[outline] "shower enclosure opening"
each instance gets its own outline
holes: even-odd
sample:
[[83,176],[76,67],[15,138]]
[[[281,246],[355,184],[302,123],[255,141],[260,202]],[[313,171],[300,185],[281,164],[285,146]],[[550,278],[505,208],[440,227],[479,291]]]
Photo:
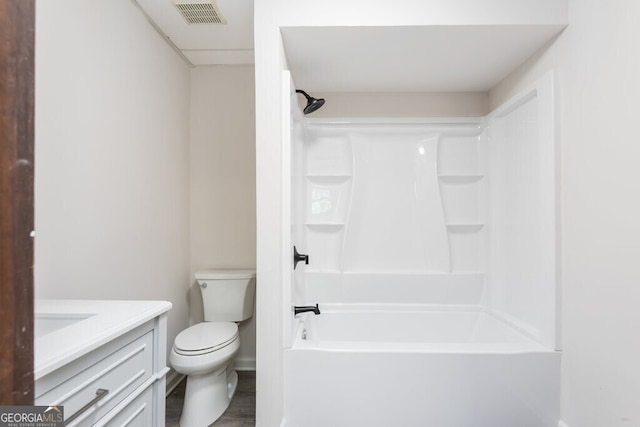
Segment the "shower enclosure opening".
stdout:
[[480,118],[345,119],[305,118],[298,109],[294,87],[288,86],[284,100],[292,112],[284,130],[291,176],[287,184],[291,194],[291,249],[307,255],[308,264],[300,263],[294,272],[291,261],[291,306],[319,305],[320,313],[284,314],[288,331],[285,346],[285,415],[287,427],[425,425],[444,427],[557,427],[559,419],[559,381],[560,359],[557,263],[556,151],[553,76],[548,75],[488,115]]

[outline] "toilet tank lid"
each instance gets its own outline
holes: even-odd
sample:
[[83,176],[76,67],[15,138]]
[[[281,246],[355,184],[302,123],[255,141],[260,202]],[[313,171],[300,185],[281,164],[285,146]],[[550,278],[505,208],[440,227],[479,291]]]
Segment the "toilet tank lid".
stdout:
[[199,271],[194,274],[195,278],[200,280],[215,279],[221,280],[228,279],[239,279],[256,278],[256,271],[249,269],[211,269],[209,270],[205,270]]

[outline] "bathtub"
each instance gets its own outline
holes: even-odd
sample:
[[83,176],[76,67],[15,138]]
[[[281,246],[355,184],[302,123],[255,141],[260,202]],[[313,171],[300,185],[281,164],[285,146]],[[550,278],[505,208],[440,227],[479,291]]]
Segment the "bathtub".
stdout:
[[546,348],[488,312],[477,309],[462,308],[449,310],[411,307],[348,307],[338,305],[321,307],[322,314],[305,313],[299,316],[293,344],[285,352],[285,427],[557,427],[560,416],[560,353]]

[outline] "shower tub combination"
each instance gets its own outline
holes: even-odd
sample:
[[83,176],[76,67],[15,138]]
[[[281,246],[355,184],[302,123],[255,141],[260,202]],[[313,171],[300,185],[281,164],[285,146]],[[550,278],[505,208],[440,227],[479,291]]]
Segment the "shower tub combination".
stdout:
[[548,76],[486,117],[477,119],[397,120],[299,120],[294,123],[292,146],[293,242],[310,257],[309,265],[299,266],[292,276],[292,305],[319,304],[321,314],[305,313],[294,316],[285,350],[285,427],[391,427],[558,427],[560,407],[560,353],[557,304],[555,166],[553,78]]

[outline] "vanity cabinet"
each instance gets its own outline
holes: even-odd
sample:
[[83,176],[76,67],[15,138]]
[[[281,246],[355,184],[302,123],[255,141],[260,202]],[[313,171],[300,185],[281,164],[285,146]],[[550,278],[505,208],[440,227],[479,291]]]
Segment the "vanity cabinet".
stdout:
[[125,332],[115,333],[107,342],[101,343],[83,354],[68,361],[40,378],[36,378],[36,405],[64,406],[64,420],[71,426],[138,426],[161,427],[165,425],[165,404],[166,382],[165,377],[168,370],[166,363],[166,332],[167,324],[166,311]]

